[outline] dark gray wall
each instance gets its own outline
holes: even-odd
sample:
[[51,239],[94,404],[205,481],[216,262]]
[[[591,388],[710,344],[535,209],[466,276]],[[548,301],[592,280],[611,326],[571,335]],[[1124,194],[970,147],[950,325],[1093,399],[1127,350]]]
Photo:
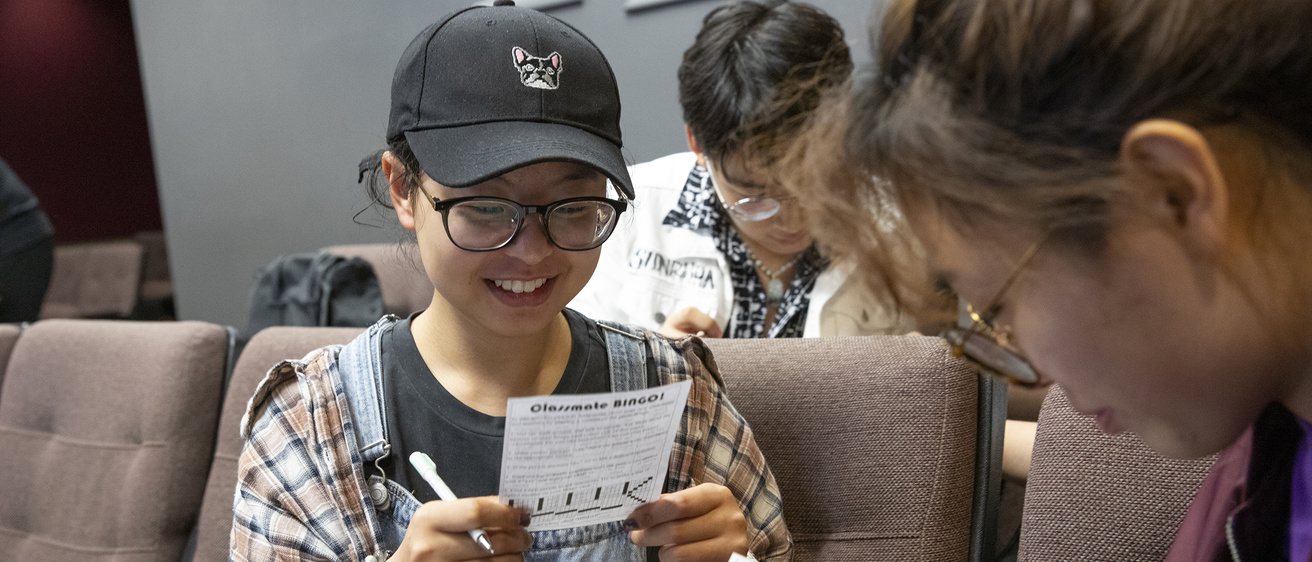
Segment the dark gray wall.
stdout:
[[[180,318],[244,326],[253,273],[278,255],[338,244],[390,241],[398,235],[395,230],[360,226],[351,219],[367,202],[355,179],[359,159],[382,146],[392,72],[402,50],[421,29],[451,10],[473,3],[467,0],[402,0],[375,2],[333,0],[132,0],[160,196]],[[694,0],[628,13],[622,0],[588,0],[549,11],[587,33],[609,57],[621,87],[623,126],[629,156],[637,163],[686,148],[674,77],[680,59],[714,0]],[[858,60],[868,59],[865,28],[871,1],[814,0],[843,23]],[[381,223],[379,215],[367,212],[363,217]]]

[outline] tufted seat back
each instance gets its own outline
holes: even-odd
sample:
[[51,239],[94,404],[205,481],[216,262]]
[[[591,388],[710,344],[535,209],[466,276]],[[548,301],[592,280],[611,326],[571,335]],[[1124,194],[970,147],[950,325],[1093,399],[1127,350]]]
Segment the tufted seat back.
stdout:
[[40,318],[83,318],[102,317],[125,318],[131,316],[138,301],[142,274],[143,248],[135,240],[62,246],[56,248],[51,284],[41,310]]
[[794,539],[793,561],[946,560],[981,560],[971,547],[977,467],[976,458],[979,375],[962,361],[952,357],[940,339],[917,336],[874,336],[866,337],[784,339],[707,339],[734,405],[749,423],[781,489],[785,519]]
[[1108,435],[1099,431],[1093,418],[1074,411],[1063,389],[1055,386],[1043,402],[1025,496],[1018,560],[1036,562],[1077,560],[1093,562],[1130,560],[1148,562],[1163,560],[1198,488],[1215,461],[1215,456],[1193,459],[1169,459],[1155,453],[1133,434]]
[[47,320],[26,328],[13,348],[0,393],[0,541],[0,560],[112,561],[117,562],[176,561],[180,557],[197,513],[209,464],[229,342],[223,327],[199,322],[165,323],[83,320]]
[[4,375],[9,358],[21,332],[21,327],[17,324],[0,324],[0,389],[3,385]]
[[269,327],[257,333],[245,347],[234,369],[223,405],[214,457],[202,504],[194,562],[227,562],[229,539],[233,518],[233,502],[237,481],[237,465],[244,443],[240,436],[240,422],[249,401],[259,383],[271,367],[285,359],[297,359],[320,347],[332,344],[347,344],[362,332],[360,328],[314,327]]

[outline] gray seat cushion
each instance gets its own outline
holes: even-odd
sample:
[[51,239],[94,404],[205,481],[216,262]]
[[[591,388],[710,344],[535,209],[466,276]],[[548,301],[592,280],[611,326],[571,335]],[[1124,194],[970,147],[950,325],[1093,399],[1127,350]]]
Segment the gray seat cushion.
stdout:
[[2,388],[5,373],[9,358],[15,345],[21,333],[21,329],[19,325],[15,324],[0,324],[0,388]]
[[1189,460],[1169,459],[1156,454],[1133,434],[1107,435],[1098,430],[1093,418],[1075,413],[1061,388],[1054,387],[1043,404],[1025,496],[1018,560],[1025,561],[1163,561],[1191,500],[1216,457]]
[[55,260],[51,283],[40,313],[40,318],[81,318],[102,317],[125,318],[131,316],[137,303],[141,284],[143,247],[135,241],[113,242],[60,246],[55,249]]
[[0,558],[8,560],[111,561],[175,561],[181,555],[197,513],[208,469],[229,340],[223,327],[199,322],[165,323],[75,320],[40,321],[24,331],[13,351],[0,395],[0,510]]
[[977,373],[950,355],[941,339],[916,336],[876,336],[856,338],[752,340],[706,340],[727,383],[731,401],[747,420],[774,473],[783,495],[785,518],[795,541],[794,561],[964,560],[968,557],[975,465]]
[[198,529],[195,562],[224,562],[228,560],[229,537],[233,518],[232,504],[237,481],[237,464],[243,443],[239,434],[240,421],[247,404],[259,382],[273,365],[284,359],[299,359],[314,349],[332,344],[346,344],[362,332],[361,328],[301,327],[273,327],[258,332],[246,346],[237,362],[225,397],[212,466],[206,486]]

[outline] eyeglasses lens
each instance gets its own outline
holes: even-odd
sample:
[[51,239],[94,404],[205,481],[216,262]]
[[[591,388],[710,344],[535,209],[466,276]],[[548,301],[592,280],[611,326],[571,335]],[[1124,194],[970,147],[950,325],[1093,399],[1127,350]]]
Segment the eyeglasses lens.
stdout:
[[523,218],[518,209],[508,203],[492,201],[466,201],[452,206],[447,217],[447,227],[453,242],[463,248],[474,250],[492,249],[506,243],[515,233]]
[[1037,373],[1029,363],[1014,351],[982,334],[958,328],[954,328],[945,333],[945,338],[960,350],[962,355],[982,368],[1021,385],[1036,385],[1039,380]]
[[766,220],[777,214],[781,207],[781,203],[777,199],[760,197],[751,197],[740,200],[729,207],[730,214],[741,220],[752,222]]
[[567,250],[584,250],[593,248],[605,241],[616,223],[617,215],[614,207],[598,201],[577,201],[558,206],[552,209],[547,217],[547,222],[551,239],[560,247]]
[[[514,237],[525,217],[520,209],[510,203],[480,200],[461,202],[451,207],[447,217],[447,225],[452,241],[461,248],[477,251],[494,249],[503,246]],[[616,224],[618,214],[613,206],[597,201],[578,201],[564,204],[551,209],[546,219],[551,240],[563,250],[585,250],[597,247],[606,240]]]

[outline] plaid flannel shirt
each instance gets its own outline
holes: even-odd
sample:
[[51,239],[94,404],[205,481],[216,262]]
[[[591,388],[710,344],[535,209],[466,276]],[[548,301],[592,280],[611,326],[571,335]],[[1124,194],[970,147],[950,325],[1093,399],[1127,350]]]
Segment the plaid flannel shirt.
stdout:
[[[331,376],[329,366],[336,360],[340,345],[315,350],[300,361],[285,361],[273,367],[258,386],[242,420],[243,450],[240,457],[230,548],[231,560],[328,560],[370,562],[386,560],[388,545],[382,545],[379,519],[368,496],[362,458],[346,436],[352,418],[343,385]],[[749,550],[755,559],[784,562],[791,558],[792,542],[783,520],[779,490],[747,423],[730,404],[710,353],[701,341],[691,337],[672,342],[644,331],[657,363],[662,385],[692,378],[693,383],[671,455],[666,488],[679,491],[702,483],[719,483],[731,489],[747,519]]]

